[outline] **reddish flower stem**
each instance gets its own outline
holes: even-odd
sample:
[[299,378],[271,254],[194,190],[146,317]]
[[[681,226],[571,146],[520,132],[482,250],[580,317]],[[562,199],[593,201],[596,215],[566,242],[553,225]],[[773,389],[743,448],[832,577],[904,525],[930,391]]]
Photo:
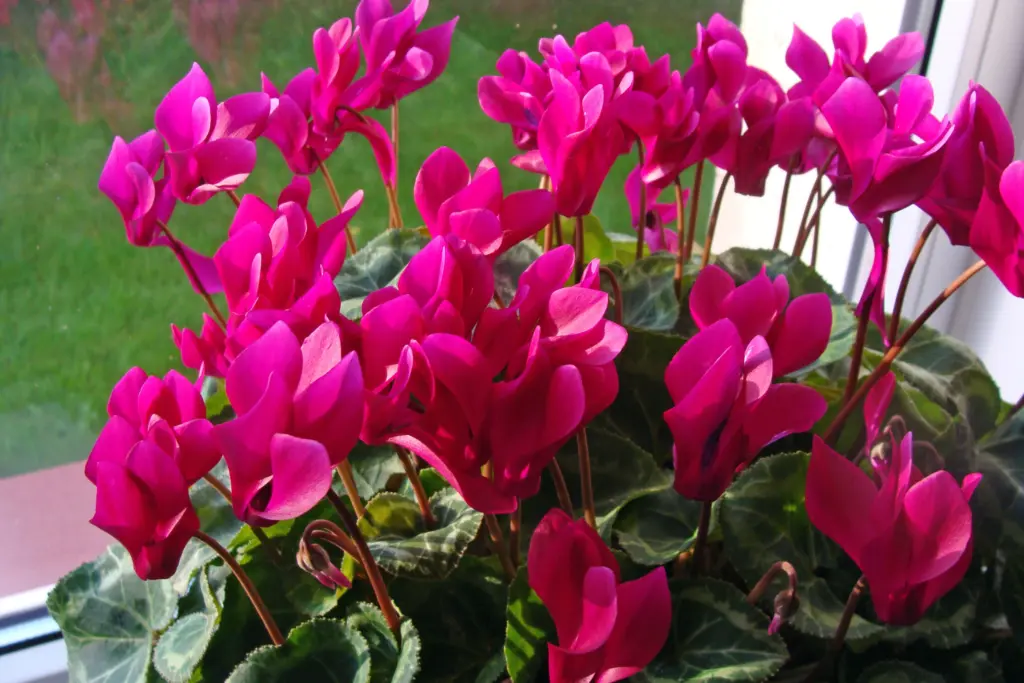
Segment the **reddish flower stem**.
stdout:
[[726,187],[731,177],[731,173],[726,173],[724,176],[716,196],[709,222],[705,239],[701,263],[701,268],[704,268],[709,262],[711,254],[711,248],[713,241],[718,218]]
[[391,130],[391,138],[395,160],[395,179],[394,188],[397,193],[398,186],[399,150],[399,102],[397,99],[390,108]]
[[392,215],[392,227],[399,229],[403,228],[404,224],[399,206],[396,188],[389,185],[385,185],[385,189],[389,203],[390,208]]
[[850,593],[836,631],[825,655],[804,679],[802,683],[811,683],[829,668],[835,656],[842,650],[848,630],[860,598],[866,588],[865,578],[861,576]]
[[777,251],[780,248],[783,232],[789,192],[794,169],[795,169],[797,159],[794,157],[787,171],[785,178],[778,216],[777,229],[774,240],[772,249]]
[[497,556],[508,581],[511,582],[515,577],[516,573],[516,569],[512,563],[507,549],[499,522],[494,514],[485,514],[484,519],[492,546],[493,550]]
[[575,256],[574,269],[574,277],[576,284],[581,281],[584,269],[584,229],[583,216],[575,216],[574,243]]
[[931,234],[937,226],[937,221],[933,219],[926,226],[920,235],[909,258],[907,265],[902,275],[896,297],[889,328],[889,338],[893,340],[897,336],[904,302],[912,274],[918,260]]
[[[680,177],[678,175],[674,181],[676,212],[676,229],[677,237],[675,271],[674,272],[674,286],[677,299],[682,299],[682,284],[684,257],[683,250],[684,242],[686,238],[684,234],[685,226],[683,190]],[[696,202],[691,205],[691,212],[693,212]]]
[[571,517],[574,517],[574,510],[571,497],[569,493],[564,475],[556,459],[552,459],[548,466],[556,492],[560,507]]
[[816,268],[817,259],[819,251],[819,241],[821,230],[821,214],[820,211],[816,214],[813,226],[813,234],[812,249],[810,263],[812,269]]
[[592,528],[597,530],[596,513],[593,490],[591,466],[586,427],[581,427],[577,433],[577,443],[580,473],[581,493],[585,519]]
[[810,214],[815,198],[819,198],[819,205],[821,202],[821,188],[824,175],[839,151],[837,146],[819,169],[812,189],[807,198],[802,216],[798,228],[797,237],[792,254],[798,258],[797,247],[800,244],[804,226],[807,225]]
[[326,495],[338,514],[349,536],[356,545],[357,557],[366,573],[379,606],[391,631],[397,638],[399,634],[400,618],[391,600],[379,568],[359,528],[356,520],[340,498],[334,491],[329,489]]
[[707,538],[709,533],[713,502],[711,501],[703,501],[698,523],[697,536],[694,543],[693,549],[693,568],[694,574],[698,574],[707,570],[707,547]]
[[606,266],[601,265],[599,270],[602,275],[606,276],[609,281],[612,291],[615,303],[615,322],[621,326],[623,323],[623,305],[622,294],[620,284],[614,272]]
[[[318,165],[336,210],[336,214],[341,214],[343,207],[333,179],[326,164],[325,160],[320,160]],[[350,255],[356,253],[358,249],[348,224],[346,224],[345,229],[346,241]]]
[[705,161],[701,160],[697,165],[694,179],[692,195],[690,199],[690,209],[688,230],[685,242],[685,250],[681,242],[677,248],[682,250],[682,262],[688,262],[692,255],[692,251],[696,236],[696,228],[697,218]]
[[357,519],[361,519],[366,516],[366,510],[360,498],[351,464],[347,459],[339,463],[335,468],[339,475],[342,482],[343,486],[355,512]]
[[231,200],[234,204],[236,208],[240,207],[240,200],[237,194],[232,190],[226,190],[226,194]]
[[639,220],[637,228],[637,236],[635,252],[635,259],[639,260],[643,257],[644,235],[646,228],[647,201],[646,184],[643,180],[643,167],[645,163],[644,147],[642,142],[638,137],[637,144],[639,167],[639,183],[640,187],[639,202]]
[[436,521],[430,508],[429,499],[426,493],[421,479],[412,455],[406,450],[399,447],[394,447],[402,464],[417,502],[426,529],[433,529],[436,525]]
[[358,547],[351,537],[330,520],[318,519],[309,523],[303,534],[303,538],[310,538],[327,541],[343,552],[355,558],[359,556]]
[[227,327],[226,320],[209,293],[205,289],[196,272],[189,261],[181,244],[171,232],[169,228],[165,222],[158,219],[156,221],[157,225],[167,238],[171,249],[178,257],[186,271],[191,281],[198,287],[200,295],[203,297],[208,307],[221,325],[226,331]]
[[934,299],[924,311],[916,318],[902,335],[889,348],[878,365],[843,406],[823,435],[823,439],[832,446],[846,420],[871,388],[888,370],[909,341],[943,303],[976,274],[986,267],[984,260],[979,260],[961,274]]
[[777,575],[784,572],[788,579],[789,589],[794,597],[797,593],[798,579],[796,571],[791,563],[784,561],[780,561],[773,564],[749,593],[746,599],[748,604],[752,605],[756,605],[761,598],[768,587]]
[[[553,237],[555,216],[553,215],[551,220],[545,226],[543,233],[543,252],[546,253],[552,249],[553,243]],[[539,184],[539,190],[549,189],[549,176],[545,175],[542,175]]]
[[561,216],[556,212],[553,216],[555,239],[556,246],[563,246],[564,242],[564,238],[561,221]]
[[821,212],[828,200],[834,193],[834,187],[830,187],[824,194],[820,196],[814,212],[811,216],[806,225],[802,225],[799,231],[797,242],[794,247],[793,257],[799,259],[801,256],[812,229],[819,223]]
[[275,646],[280,646],[284,644],[285,640],[272,615],[249,577],[231,554],[217,540],[198,529],[193,535],[213,550],[229,567],[241,585],[261,620]]
[[521,505],[517,500],[517,508],[509,515],[509,543],[510,559],[514,567],[518,568],[520,564],[520,536],[522,520],[522,510]]

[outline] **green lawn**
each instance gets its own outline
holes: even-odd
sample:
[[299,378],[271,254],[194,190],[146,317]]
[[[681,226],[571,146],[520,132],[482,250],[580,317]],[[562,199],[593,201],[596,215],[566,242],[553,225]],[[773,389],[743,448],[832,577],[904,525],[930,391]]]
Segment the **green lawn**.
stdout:
[[[0,317],[6,325],[0,344],[0,477],[84,458],[105,415],[104,406],[111,385],[132,364],[157,374],[178,365],[177,351],[170,339],[169,323],[196,327],[203,309],[168,249],[135,249],[126,242],[117,212],[95,186],[113,134],[128,138],[152,126],[152,110],[168,87],[185,73],[195,56],[181,19],[173,17],[169,0],[125,5],[107,18],[100,49],[125,105],[106,118],[118,121],[115,131],[99,116],[75,117],[50,76],[35,41],[38,4],[23,2],[14,10],[13,25],[0,29]],[[507,128],[485,118],[476,102],[476,79],[492,71],[496,58],[506,46],[533,52],[539,37],[557,32],[570,36],[603,20],[631,23],[637,40],[654,55],[670,52],[676,66],[686,65],[694,39],[694,23],[718,11],[737,17],[740,0],[639,0],[628,5],[619,0],[434,0],[428,18],[433,23],[461,14],[448,70],[437,83],[402,102],[400,189],[403,214],[409,222],[419,219],[408,191],[420,163],[437,145],[455,147],[473,167],[485,155],[502,164],[506,190],[535,186],[536,177],[507,167],[513,151]],[[210,69],[220,96],[258,87],[261,70],[282,86],[288,77],[312,62],[310,39],[313,29],[353,12],[354,1],[266,2],[259,19],[238,35],[235,43],[247,46],[239,86],[230,87]],[[367,144],[353,136],[330,162],[343,195],[364,187],[368,195],[356,222],[361,243],[380,230],[386,219],[386,204]],[[172,225],[188,243],[211,254],[223,237],[233,209],[226,198],[218,198],[201,208],[180,206]],[[289,177],[275,147],[261,145],[258,169],[242,190],[272,199]],[[617,167],[594,211],[608,230],[629,231],[621,188],[629,162]],[[319,178],[314,178],[313,212],[321,219],[330,215],[328,198]]]

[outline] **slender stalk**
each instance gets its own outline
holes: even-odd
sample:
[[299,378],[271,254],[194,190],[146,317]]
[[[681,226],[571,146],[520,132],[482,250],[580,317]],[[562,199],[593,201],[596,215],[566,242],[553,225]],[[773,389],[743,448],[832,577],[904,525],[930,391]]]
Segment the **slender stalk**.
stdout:
[[395,186],[397,192],[398,180],[399,152],[399,102],[397,99],[392,106],[390,111],[391,117],[391,138],[395,160],[395,171],[396,175]]
[[894,339],[898,333],[903,306],[912,273],[929,237],[937,226],[937,221],[933,219],[926,226],[918,238],[901,278],[894,305],[888,335],[890,339]]
[[399,632],[400,618],[391,600],[379,568],[371,553],[366,541],[358,527],[358,523],[335,492],[329,489],[327,496],[340,517],[347,532],[356,545],[357,556],[366,573],[379,606],[393,634],[398,638]]
[[426,493],[414,461],[410,453],[405,449],[396,447],[395,449],[399,457],[411,486],[422,516],[424,523],[425,529],[433,529],[436,525],[436,521],[430,508],[429,499]]
[[574,271],[575,282],[579,283],[582,278],[584,267],[584,229],[583,216],[575,216],[574,243],[575,256]]
[[692,195],[690,199],[690,209],[688,231],[685,244],[685,250],[682,244],[678,247],[683,250],[682,260],[687,263],[692,255],[692,250],[696,235],[696,228],[697,218],[705,161],[701,160],[697,165],[694,179]]
[[784,561],[780,561],[773,564],[749,593],[746,599],[748,604],[752,605],[756,605],[762,597],[768,587],[778,574],[783,572],[787,575],[789,588],[795,596],[796,595],[798,580],[796,571],[791,563]]
[[727,172],[724,176],[715,200],[709,222],[705,239],[701,263],[701,268],[705,267],[709,262],[711,254],[711,248],[713,241],[718,218],[726,187],[732,175]]
[[[550,251],[553,245],[554,235],[554,215],[551,220],[546,224],[544,229],[543,244],[543,249],[544,253]],[[542,174],[539,185],[539,189],[549,189],[549,176]]]
[[932,301],[929,305],[911,324],[898,339],[889,348],[878,365],[843,406],[823,435],[824,440],[831,444],[838,434],[846,420],[871,388],[888,370],[909,341],[943,303],[976,274],[986,267],[984,260],[979,260],[963,272]]
[[[224,483],[211,474],[208,473],[202,477],[206,482],[220,494],[229,504],[232,503],[231,492]],[[280,554],[277,548],[270,541],[263,530],[258,527],[250,526],[252,533],[260,542],[264,546],[276,557],[280,560]]]
[[684,231],[685,220],[684,215],[684,199],[683,190],[680,177],[678,175],[674,181],[674,185],[676,212],[676,231],[677,237],[675,271],[674,272],[674,288],[677,299],[681,299],[682,295],[682,284],[684,257],[683,254],[683,246],[685,238]]
[[581,486],[581,493],[585,519],[593,529],[597,530],[596,513],[592,483],[592,476],[586,427],[581,427],[577,433],[577,441]]
[[171,232],[169,228],[165,222],[157,219],[157,225],[169,241],[169,245],[172,250],[178,257],[186,271],[190,279],[199,290],[200,295],[203,297],[208,307],[224,329],[227,329],[227,322],[209,293],[206,290],[193,267],[187,257],[181,244]]
[[355,512],[357,519],[361,519],[366,516],[366,510],[359,495],[357,486],[351,464],[348,460],[344,460],[335,467],[341,479],[343,486]]
[[835,656],[842,650],[847,632],[853,617],[858,602],[866,587],[865,579],[862,575],[855,585],[850,594],[833,638],[829,645],[829,650],[804,680],[803,683],[810,683],[829,668]]
[[812,228],[816,225],[820,218],[820,214],[828,200],[834,193],[834,187],[831,187],[820,196],[814,212],[811,216],[806,225],[802,225],[798,233],[797,243],[794,246],[793,254],[794,258],[800,258],[805,247]]
[[637,238],[635,252],[635,259],[639,260],[643,257],[644,235],[646,229],[647,203],[647,191],[646,184],[643,180],[643,167],[645,163],[644,147],[642,142],[638,137],[637,144],[639,167],[639,183],[640,187],[639,202],[639,220],[637,228]]
[[622,294],[620,284],[614,272],[606,266],[600,266],[600,274],[607,277],[610,284],[615,302],[615,322],[621,326],[623,323],[623,305]]
[[272,615],[251,580],[229,551],[213,538],[201,530],[197,530],[193,536],[211,548],[225,563],[231,570],[247,595],[269,635],[271,640],[276,647],[284,644],[285,640]]
[[780,248],[784,227],[785,216],[787,207],[789,193],[791,182],[796,164],[796,158],[794,158],[789,167],[786,174],[781,198],[776,232],[772,249],[776,251]]
[[556,459],[552,459],[547,467],[551,475],[560,506],[570,517],[574,516],[574,511],[571,497],[569,493],[564,475]]
[[484,519],[494,551],[498,557],[506,577],[510,582],[515,578],[516,570],[510,559],[499,522],[494,514],[485,514]]
[[232,190],[226,190],[226,194],[231,200],[234,204],[236,208],[240,207],[240,200],[237,194]]
[[358,547],[349,535],[342,530],[335,524],[329,520],[322,519],[311,521],[304,532],[303,536],[327,541],[342,551],[348,554],[354,558],[358,558]]
[[510,558],[513,565],[518,568],[520,564],[520,536],[522,521],[522,513],[521,504],[517,504],[516,509],[510,514],[509,521],[509,542]]
[[713,501],[703,501],[698,524],[697,535],[693,548],[693,559],[694,573],[697,574],[705,570],[707,547],[707,539],[709,532]]
[[[811,210],[814,205],[815,198],[818,198],[820,204],[822,182],[824,175],[834,159],[838,152],[838,146],[830,155],[819,169],[812,189],[808,196],[800,222],[798,226],[797,239],[797,244],[799,244],[804,225],[807,225]],[[794,255],[796,251],[796,246],[794,246]]]
[[385,189],[389,203],[391,211],[393,215],[392,227],[399,229],[403,228],[404,224],[399,206],[396,188],[390,185],[385,185]]
[[813,234],[812,249],[810,263],[811,268],[815,270],[819,251],[819,241],[821,230],[821,216],[820,211],[816,216],[813,226]]
[[[341,214],[343,207],[336,186],[330,173],[325,160],[320,160],[318,165],[333,203],[336,210],[336,214]],[[345,227],[346,240],[349,252],[353,254],[358,251],[356,243],[347,223]]]
[[553,217],[555,237],[555,242],[557,246],[562,246],[564,243],[564,238],[561,221],[561,216],[556,212]]

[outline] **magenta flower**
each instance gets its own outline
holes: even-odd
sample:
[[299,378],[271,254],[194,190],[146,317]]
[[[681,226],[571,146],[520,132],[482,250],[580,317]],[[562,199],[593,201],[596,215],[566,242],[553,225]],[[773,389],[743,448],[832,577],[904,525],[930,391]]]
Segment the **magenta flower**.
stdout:
[[225,457],[231,478],[232,500],[236,516],[250,524],[265,525],[296,517],[310,510],[326,493],[332,479],[332,467],[345,459],[358,438],[363,416],[363,381],[358,358],[354,353],[344,354],[341,329],[334,323],[324,323],[301,343],[285,323],[277,323],[239,355],[227,372],[225,389],[237,417],[214,428]]
[[896,388],[896,379],[894,374],[890,371],[877,381],[867,394],[864,401],[865,439],[865,446],[869,450],[877,440],[881,430],[882,423]]
[[305,69],[289,81],[282,93],[265,74],[261,74],[263,91],[271,98],[268,124],[262,135],[277,146],[290,170],[295,174],[308,175],[318,170],[320,160],[328,159],[342,141],[342,136],[336,132],[326,136],[312,129],[312,85],[318,76],[313,69]]
[[699,144],[701,139],[699,128],[700,116],[698,106],[693,88],[684,88],[679,72],[672,72],[668,86],[657,102],[661,126],[656,135],[645,137],[643,141],[646,153],[643,174],[644,181],[655,187],[667,187],[683,171],[703,158],[703,147]]
[[816,436],[808,472],[805,503],[810,521],[823,533],[841,546],[864,573],[878,617],[885,623],[907,625],[917,622],[934,602],[948,592],[962,579],[970,564],[972,555],[972,516],[969,500],[981,478],[981,474],[969,474],[960,486],[949,472],[941,470],[922,479],[912,466],[912,435],[908,433],[891,455],[891,460],[875,470],[881,477],[880,487],[856,465],[834,451]]
[[953,117],[953,132],[947,144],[942,170],[926,196],[918,202],[918,206],[938,222],[954,245],[966,245],[970,243],[970,230],[984,191],[986,168],[990,164],[1001,172],[1012,162],[1015,148],[1014,137],[1010,124],[1001,106],[991,94],[980,85],[972,83],[957,107]]
[[169,455],[188,486],[194,483],[213,468],[220,456],[212,437],[212,427],[206,419],[205,405],[197,388],[178,372],[171,370],[162,379],[147,375],[141,368],[135,367],[128,371],[113,388],[107,406],[109,419],[101,431],[85,465],[85,476],[95,484],[97,480],[97,469],[102,462],[124,463],[134,445],[141,440],[150,440]]
[[884,234],[882,221],[877,218],[872,218],[865,221],[865,226],[871,236],[874,250],[871,270],[870,270],[855,311],[858,318],[862,316],[867,308],[870,321],[876,325],[884,344],[888,345],[890,341],[888,337],[887,324],[884,306],[885,298],[885,283],[888,264],[889,245]]
[[500,76],[483,76],[478,83],[478,98],[481,108],[487,116],[494,120],[511,126],[513,142],[517,148],[525,152],[534,152],[537,148],[537,133],[539,122],[550,99],[552,85],[546,69],[536,63],[524,52],[517,52],[511,49],[505,51],[498,60],[496,65]]
[[472,178],[466,164],[456,152],[446,147],[440,147],[428,157],[417,175],[414,188],[414,199],[429,232],[435,236],[454,234],[471,244],[492,260],[516,244],[534,235],[552,219],[555,205],[548,190],[526,190],[504,196],[499,171],[490,159],[483,159]]
[[384,109],[391,106],[401,99],[435,81],[446,68],[449,58],[452,38],[458,17],[435,27],[421,31],[417,30],[429,7],[429,0],[411,0],[402,11],[395,13],[390,0],[361,0],[355,11],[355,22],[367,67],[367,79],[374,83],[368,87],[375,97],[367,100],[367,106]]
[[972,224],[970,234],[970,245],[985,262],[1012,295],[1024,298],[1024,203],[1021,199],[1024,195],[1024,161],[1015,161],[1000,172],[994,161],[986,160],[985,171],[985,184],[980,204]]
[[[651,252],[663,251],[676,252],[678,237],[672,222],[676,220],[677,210],[675,201],[663,202],[657,201],[662,190],[651,184],[646,184],[645,216],[643,220],[644,238]],[[641,230],[640,206],[641,170],[638,165],[628,174],[624,187],[625,194],[631,210],[632,226],[634,230]],[[684,206],[689,197],[689,189],[683,189]]]
[[155,126],[168,145],[167,162],[171,189],[175,197],[188,203],[201,204],[218,192],[237,189],[254,169],[256,158],[255,140],[264,131],[270,111],[270,98],[264,93],[246,93],[232,97],[218,104],[211,83],[199,65],[194,63],[191,71],[168,92],[155,110]]
[[549,678],[554,683],[586,682],[611,683],[625,679],[639,672],[652,661],[667,640],[672,620],[672,608],[665,569],[660,567],[633,581],[622,582],[618,562],[596,532],[582,520],[573,520],[560,509],[552,509],[541,521],[531,539],[527,563],[529,583],[550,613],[557,630],[558,644],[548,643]]
[[757,335],[745,345],[736,326],[728,319],[722,319],[705,328],[683,345],[666,368],[665,380],[675,405],[663,414],[674,439],[675,489],[687,498],[705,501],[717,500],[730,484],[735,474],[747,467],[761,449],[786,435],[810,430],[827,408],[825,400],[812,388],[795,384],[771,384],[773,373],[772,356],[765,339]]
[[719,267],[712,265],[702,269],[690,291],[689,303],[691,315],[699,329],[704,330],[723,318],[733,322],[743,344],[748,344],[756,337],[764,337],[771,350],[774,377],[779,377],[797,371],[818,359],[827,347],[831,333],[832,317],[831,305],[827,295],[823,293],[806,294],[790,300],[788,282],[784,274],[770,280],[764,267],[755,278],[737,287],[731,276]]
[[[176,203],[167,178],[154,180],[164,161],[163,141],[155,130],[150,130],[128,143],[119,137],[115,138],[99,179],[99,188],[117,207],[123,219],[129,244],[141,247],[172,246],[171,240],[158,224],[169,222]],[[179,243],[180,249],[172,249],[197,292],[217,293],[222,289],[214,264],[210,257],[199,254],[186,245]],[[197,282],[192,276],[193,271],[198,278]]]

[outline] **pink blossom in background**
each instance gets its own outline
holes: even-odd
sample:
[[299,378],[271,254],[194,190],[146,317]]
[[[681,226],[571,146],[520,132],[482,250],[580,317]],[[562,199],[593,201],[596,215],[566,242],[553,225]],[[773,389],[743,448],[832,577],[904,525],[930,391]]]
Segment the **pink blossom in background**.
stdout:
[[[669,201],[658,201],[662,190],[651,184],[646,184],[645,216],[641,219],[639,215],[640,207],[641,169],[638,165],[628,174],[624,187],[624,191],[630,207],[633,230],[640,230],[642,222],[645,241],[652,252],[663,251],[676,252],[678,239],[677,230],[673,223],[677,216],[677,209],[674,197]],[[689,197],[689,188],[683,190],[684,208]]]
[[638,579],[622,582],[617,560],[597,533],[582,520],[573,520],[560,509],[552,509],[543,518],[532,536],[527,561],[529,583],[549,612],[556,627],[558,643],[548,643],[548,669],[551,683],[568,683],[585,680],[606,683],[623,680],[643,670],[658,653],[668,638],[672,620],[672,606],[665,569],[660,566]]
[[807,477],[806,505],[809,518],[816,527],[843,548],[865,574],[877,616],[884,622],[896,625],[909,625],[919,621],[931,605],[960,582],[970,565],[972,554],[972,516],[969,501],[981,478],[981,474],[969,474],[959,485],[949,472],[941,470],[923,478],[912,464],[912,435],[907,433],[891,454],[889,461],[875,467],[881,479],[880,486],[854,464],[828,447],[819,437],[815,439]]

